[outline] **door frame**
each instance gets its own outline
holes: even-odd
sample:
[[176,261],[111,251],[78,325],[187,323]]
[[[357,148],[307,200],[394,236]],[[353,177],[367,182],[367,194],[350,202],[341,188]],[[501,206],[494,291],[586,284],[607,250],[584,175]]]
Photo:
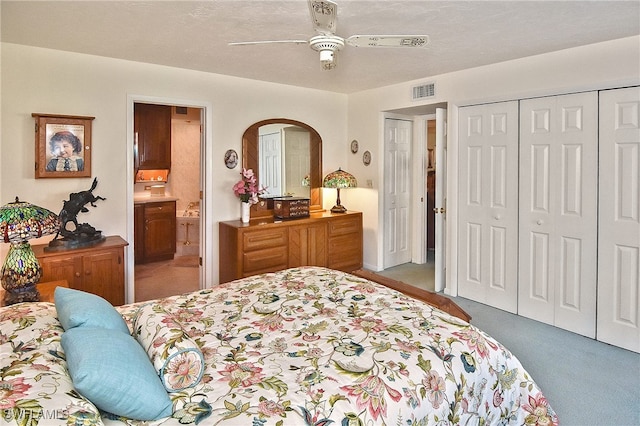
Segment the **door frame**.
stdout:
[[205,288],[210,283],[216,282],[213,278],[218,276],[218,266],[214,259],[218,259],[217,248],[213,238],[214,223],[212,214],[213,210],[213,186],[208,183],[213,181],[214,172],[212,131],[213,109],[211,102],[196,100],[128,94],[127,99],[126,137],[127,145],[126,178],[127,182],[126,195],[127,229],[126,236],[129,246],[127,251],[125,267],[126,279],[125,284],[126,288],[125,303],[133,303],[135,299],[135,261],[134,254],[135,250],[134,227],[134,187],[135,183],[134,168],[134,103],[141,103],[157,104],[198,108],[201,109],[201,118],[200,177],[200,188],[202,195],[200,214],[200,254],[201,264],[199,270],[199,288]]
[[[457,181],[455,177],[457,170],[457,162],[454,156],[458,154],[456,148],[452,142],[452,138],[458,134],[451,127],[457,123],[457,106],[446,102],[438,102],[433,104],[423,105],[396,111],[388,111],[380,113],[380,152],[384,152],[385,146],[384,126],[386,118],[409,120],[413,122],[412,160],[411,169],[412,194],[411,219],[413,228],[411,245],[412,249],[412,263],[421,264],[426,263],[426,233],[426,166],[422,167],[427,158],[427,120],[435,120],[435,108],[443,108],[447,110],[446,130],[448,142],[447,147],[448,151],[446,173],[444,177],[447,181],[445,197],[447,201],[447,222],[443,237],[445,244],[445,284],[444,293],[453,296],[457,296],[457,286],[455,270],[457,266],[455,255],[451,255],[457,250],[455,226],[457,222],[456,211],[457,206],[455,202],[451,202],[451,192],[457,188]],[[378,229],[382,231],[384,224],[384,190],[380,192],[378,207]],[[378,233],[378,266],[383,270],[384,248],[384,231]],[[378,173],[384,180],[384,163],[380,161]]]

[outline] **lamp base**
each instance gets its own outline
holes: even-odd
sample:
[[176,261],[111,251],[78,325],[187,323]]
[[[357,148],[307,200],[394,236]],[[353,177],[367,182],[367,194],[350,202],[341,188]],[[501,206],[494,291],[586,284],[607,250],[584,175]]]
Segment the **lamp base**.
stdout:
[[334,213],[346,213],[347,211],[347,209],[342,205],[335,205],[335,206],[331,208],[331,212]]
[[37,302],[40,298],[36,285],[41,276],[41,269],[37,258],[28,242],[24,242],[12,243],[2,268],[1,271],[1,282],[2,286],[5,290],[5,304],[8,305],[23,302]]
[[40,296],[39,292],[34,284],[26,287],[23,287],[9,291],[5,289],[4,306],[14,305],[13,304],[25,302],[36,302],[40,301]]

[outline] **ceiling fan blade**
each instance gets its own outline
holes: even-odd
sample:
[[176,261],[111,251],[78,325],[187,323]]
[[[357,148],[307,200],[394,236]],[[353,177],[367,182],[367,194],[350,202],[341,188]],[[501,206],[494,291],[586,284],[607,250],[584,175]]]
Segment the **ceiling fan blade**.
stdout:
[[266,44],[308,44],[308,40],[268,40],[264,41],[258,41],[236,42],[231,42],[227,44],[230,46],[255,45]]
[[429,42],[429,37],[426,35],[353,35],[345,40],[348,45],[355,47],[414,47],[423,48],[427,46]]
[[314,28],[318,33],[326,35],[327,34],[334,34],[336,30],[337,20],[337,5],[335,2],[328,0],[308,0],[309,7]]

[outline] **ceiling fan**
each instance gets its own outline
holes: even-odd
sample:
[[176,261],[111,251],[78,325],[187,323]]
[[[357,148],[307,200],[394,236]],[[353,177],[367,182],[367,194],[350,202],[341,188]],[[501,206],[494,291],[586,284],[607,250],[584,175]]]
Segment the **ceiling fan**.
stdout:
[[337,52],[341,50],[346,44],[353,47],[375,47],[398,48],[424,48],[429,42],[428,35],[355,35],[345,38],[336,35],[337,11],[337,4],[330,0],[307,0],[314,28],[317,34],[308,40],[279,40],[257,41],[235,42],[229,43],[230,46],[281,43],[308,44],[314,50],[319,52],[321,64],[324,70],[330,70],[336,67]]

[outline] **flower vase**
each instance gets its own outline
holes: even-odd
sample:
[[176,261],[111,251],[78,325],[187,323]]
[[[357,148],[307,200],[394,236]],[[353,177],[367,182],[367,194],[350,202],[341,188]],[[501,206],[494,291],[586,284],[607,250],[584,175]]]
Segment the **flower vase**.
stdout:
[[247,202],[241,202],[241,221],[244,223],[249,223],[250,219],[250,210],[251,204]]

